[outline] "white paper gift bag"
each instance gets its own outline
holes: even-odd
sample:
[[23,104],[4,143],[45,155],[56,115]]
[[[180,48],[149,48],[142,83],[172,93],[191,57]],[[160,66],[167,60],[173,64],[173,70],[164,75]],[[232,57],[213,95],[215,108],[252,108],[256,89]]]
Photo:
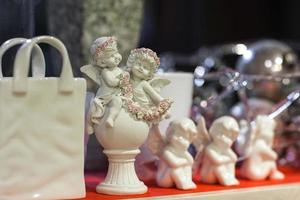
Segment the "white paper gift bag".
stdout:
[[[81,78],[74,78],[67,51],[65,47],[60,41],[53,37],[47,36],[40,36],[27,41],[18,51],[15,60],[13,78],[0,78],[0,199],[69,199],[85,197],[84,170],[84,109],[86,85],[85,80]],[[60,78],[51,77],[47,78],[39,77],[27,77],[30,61],[30,57],[33,47],[39,43],[46,43],[56,48],[62,56],[63,63]]]

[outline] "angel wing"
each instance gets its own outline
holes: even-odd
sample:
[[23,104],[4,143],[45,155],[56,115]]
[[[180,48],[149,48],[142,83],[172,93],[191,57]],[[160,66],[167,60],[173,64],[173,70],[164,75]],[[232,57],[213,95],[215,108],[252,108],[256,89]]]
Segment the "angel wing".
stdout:
[[239,155],[238,161],[242,161],[246,159],[251,153],[253,149],[253,143],[257,135],[258,130],[254,121],[253,121],[249,123],[245,120],[241,120],[239,124],[240,126],[240,130],[238,138],[237,137],[236,148],[237,152]]
[[158,124],[154,124],[150,129],[148,138],[146,142],[148,147],[152,154],[159,155],[161,151],[165,145],[165,141],[166,141],[164,134],[163,136],[159,129]]
[[198,122],[197,129],[198,132],[197,137],[193,142],[193,144],[195,147],[197,151],[197,153],[195,157],[192,169],[193,173],[193,176],[196,177],[199,171],[201,163],[202,163],[203,152],[206,146],[211,142],[211,138],[206,127],[205,120],[203,116],[200,116],[200,118]]
[[162,89],[163,88],[171,83],[171,81],[167,79],[160,78],[156,78],[149,81],[150,84],[154,89],[157,93],[160,93]]
[[197,151],[201,150],[205,147],[211,142],[211,138],[206,127],[205,120],[203,116],[200,116],[200,118],[198,122],[197,129],[198,133],[196,138],[193,142],[194,145],[197,150]]
[[85,65],[80,68],[80,71],[94,82],[99,85],[101,85],[101,80],[100,82],[99,74],[101,73],[99,69],[99,68],[96,67],[92,65]]
[[246,120],[242,119],[239,122],[240,131],[235,146],[236,150],[239,155],[243,155],[245,154],[244,150],[245,150],[246,143],[248,135],[247,134],[249,130],[250,126],[250,125]]

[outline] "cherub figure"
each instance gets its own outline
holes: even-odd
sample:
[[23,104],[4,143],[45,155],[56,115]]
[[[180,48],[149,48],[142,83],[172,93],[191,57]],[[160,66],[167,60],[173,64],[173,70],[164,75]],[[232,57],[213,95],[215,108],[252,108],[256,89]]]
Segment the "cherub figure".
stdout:
[[[99,123],[99,119],[103,116],[105,109],[108,109],[108,114],[105,122],[107,127],[113,127],[115,118],[117,117],[122,107],[122,100],[120,96],[121,92],[120,87],[119,88],[121,78],[125,72],[121,69],[118,66],[121,61],[122,57],[118,51],[116,38],[112,37],[100,37],[94,41],[92,45],[90,50],[92,57],[93,62],[92,64],[81,67],[81,71],[89,78],[88,83],[93,82],[99,85],[96,95],[90,110],[91,112],[89,116],[91,117],[90,121],[94,123]],[[91,127],[89,132],[92,132]],[[94,84],[88,84],[89,86]]]
[[186,118],[181,120],[175,120],[171,122],[166,132],[166,136],[162,135],[159,130],[157,125],[154,126],[156,130],[151,132],[147,141],[148,147],[153,153],[159,157],[158,170],[156,176],[156,181],[159,186],[164,187],[171,187],[175,185],[178,189],[186,190],[196,188],[195,184],[192,180],[192,172],[193,158],[188,151],[188,148],[191,142],[196,136],[197,132],[196,127],[192,120]]
[[277,168],[276,163],[277,156],[276,152],[272,150],[272,146],[274,135],[275,127],[276,125],[275,120],[265,115],[258,115],[255,120],[255,125],[250,135],[254,135],[250,145],[250,152],[247,157],[244,161],[241,168],[241,174],[242,176],[251,180],[263,180],[267,178],[275,180],[282,179],[284,178],[284,174],[280,172]]
[[235,176],[235,166],[237,159],[236,155],[231,148],[232,144],[237,138],[239,131],[239,127],[237,121],[233,118],[228,116],[224,116],[215,120],[212,124],[208,132],[206,128],[204,118],[200,117],[197,128],[199,137],[194,143],[198,151],[195,160],[194,171],[197,173],[201,163],[202,166],[200,170],[201,181],[210,184],[219,183],[226,186],[234,185],[238,185],[239,183]]
[[157,112],[147,113],[145,117],[147,121],[155,121],[156,117],[158,122],[161,120],[161,114],[163,113],[165,117],[168,117],[169,115],[167,111],[171,105],[171,101],[160,96],[160,90],[171,82],[168,80],[159,78],[153,79],[155,73],[160,63],[159,59],[155,53],[151,49],[141,48],[132,50],[128,58],[127,63],[127,69],[130,73],[130,82],[132,86],[133,90],[133,101],[137,103],[144,108],[149,109],[158,106]]

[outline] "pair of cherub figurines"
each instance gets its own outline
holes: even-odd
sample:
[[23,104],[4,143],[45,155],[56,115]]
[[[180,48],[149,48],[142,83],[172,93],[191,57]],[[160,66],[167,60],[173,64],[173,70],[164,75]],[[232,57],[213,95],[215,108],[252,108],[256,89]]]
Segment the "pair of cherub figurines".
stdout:
[[[108,115],[105,120],[105,124],[108,128],[112,128],[114,126],[114,122],[125,102],[128,110],[134,118],[148,122],[146,123],[158,122],[164,117],[168,117],[168,110],[171,104],[171,100],[162,98],[159,93],[161,88],[170,83],[168,80],[158,79],[152,80],[160,62],[155,52],[150,49],[142,48],[132,50],[127,61],[125,70],[118,67],[122,59],[121,55],[118,51],[116,37],[100,37],[93,42],[90,51],[92,58],[92,64],[81,67],[81,72],[87,77],[88,81],[88,90],[95,90],[95,85],[97,89],[96,96],[90,108],[90,110],[87,131],[90,134],[94,132],[93,127],[93,123],[97,125],[104,115],[105,110],[108,110]],[[150,113],[149,109],[154,107],[158,108],[154,111]]]
[[[165,136],[159,132],[158,127],[154,128],[151,132],[147,142],[150,150],[159,157],[158,168],[156,175],[156,181],[159,186],[164,187],[171,187],[175,185],[178,189],[192,189],[196,188],[193,177],[197,179],[200,171],[200,180],[205,183],[212,184],[218,183],[225,186],[238,185],[239,182],[235,174],[235,167],[238,157],[231,148],[238,136],[240,131],[238,123],[234,118],[228,116],[224,116],[215,120],[208,131],[206,128],[204,117],[200,117],[197,127],[190,119],[176,120],[171,123],[166,132]],[[272,149],[272,145],[275,126],[275,121],[267,116],[257,116],[255,122],[255,127],[251,131],[251,140],[250,148],[241,167],[241,177],[251,180],[276,179],[283,179],[284,175],[277,168],[276,163],[277,155]],[[192,142],[197,150],[195,159],[189,154],[188,149]]]

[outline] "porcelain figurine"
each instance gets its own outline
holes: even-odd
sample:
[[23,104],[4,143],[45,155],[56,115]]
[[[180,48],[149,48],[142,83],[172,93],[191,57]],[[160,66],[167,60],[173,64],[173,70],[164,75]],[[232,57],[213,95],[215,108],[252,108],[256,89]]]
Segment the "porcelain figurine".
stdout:
[[156,181],[159,187],[173,187],[174,185],[179,189],[185,190],[197,188],[195,184],[192,180],[192,172],[193,158],[189,152],[188,153],[188,148],[190,144],[196,136],[197,132],[196,126],[192,120],[187,118],[180,120],[175,120],[170,123],[165,136],[161,134],[159,130],[158,125],[155,126],[155,131],[151,132],[147,141],[150,150],[159,157],[158,170],[156,176]]
[[100,37],[93,42],[91,49],[91,53],[93,61],[93,65],[83,66],[81,70],[89,72],[87,68],[99,68],[93,70],[97,70],[99,71],[93,74],[97,76],[92,79],[99,83],[99,89],[97,90],[96,97],[93,103],[96,104],[93,108],[97,107],[97,112],[93,112],[92,119],[91,119],[94,123],[98,122],[97,118],[101,118],[104,113],[104,108],[108,110],[108,114],[105,122],[106,126],[113,127],[115,118],[116,118],[120,111],[122,106],[121,91],[119,86],[121,78],[125,72],[121,69],[118,66],[121,61],[122,57],[118,52],[116,38],[112,37]]
[[252,131],[251,135],[253,135],[253,139],[251,142],[251,152],[248,156],[244,161],[241,168],[241,175],[246,178],[252,180],[262,180],[267,179],[278,180],[284,178],[284,174],[280,172],[277,168],[276,164],[277,156],[276,152],[272,148],[274,133],[276,125],[275,120],[266,115],[258,115],[255,120],[255,126]]
[[197,147],[198,151],[197,155],[195,159],[195,167],[199,167],[201,162],[201,167],[200,171],[201,181],[205,183],[213,184],[218,183],[225,186],[238,185],[239,183],[235,176],[235,166],[237,159],[237,155],[232,151],[231,147],[233,143],[237,138],[239,131],[239,127],[237,121],[233,118],[228,116],[224,116],[215,120],[212,124],[208,132],[206,128],[204,118],[201,116],[197,128],[200,136],[195,143],[202,144]]
[[152,112],[154,116],[145,116],[149,120],[153,122],[155,118],[160,119],[160,117],[157,118],[156,115],[158,116],[162,112],[167,115],[163,116],[169,118],[169,113],[164,111],[167,111],[166,107],[169,107],[170,103],[170,99],[165,99],[159,95],[162,88],[170,83],[170,81],[166,79],[158,78],[153,78],[159,64],[159,58],[155,55],[157,54],[150,49],[142,48],[132,50],[128,58],[127,63],[127,69],[130,73],[130,82],[133,88],[133,101],[137,102],[141,105],[146,108],[153,108],[153,106],[157,106],[158,110]]
[[[132,77],[130,77],[129,73],[118,68],[117,66],[120,60],[120,56],[117,56],[116,41],[108,39],[96,46],[94,51],[103,56],[94,64],[98,67],[99,63],[103,63],[103,65],[110,65],[107,68],[103,67],[97,71],[90,67],[83,70],[88,77],[96,83],[100,84],[100,86],[90,108],[88,121],[90,133],[94,132],[98,140],[104,149],[104,153],[107,155],[109,162],[108,172],[104,181],[97,186],[96,191],[100,193],[115,195],[134,194],[141,194],[146,192],[147,188],[142,181],[139,180],[135,172],[134,163],[136,155],[140,152],[139,148],[144,142],[148,136],[149,128],[153,123],[157,123],[165,117],[171,104],[171,100],[162,98],[150,83],[159,64],[159,59],[154,51],[147,49],[139,49],[133,50],[128,60],[128,68]],[[112,100],[113,98],[122,100],[120,109]],[[108,80],[113,80],[114,84],[103,83]],[[163,85],[159,79],[154,85]],[[136,99],[136,91],[142,91]],[[112,115],[112,108],[117,112]],[[108,73],[103,73],[106,68]]]

